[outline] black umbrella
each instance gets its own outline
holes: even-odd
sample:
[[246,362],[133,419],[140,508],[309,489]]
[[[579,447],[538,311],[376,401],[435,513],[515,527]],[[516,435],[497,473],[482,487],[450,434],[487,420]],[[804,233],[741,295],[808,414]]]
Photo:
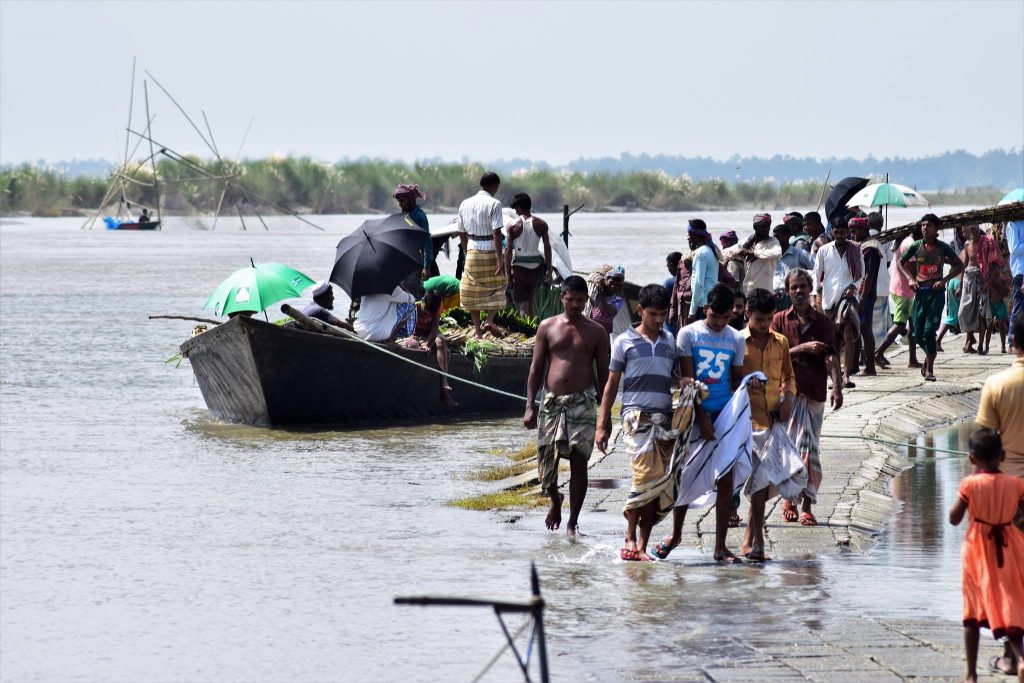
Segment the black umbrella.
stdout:
[[353,301],[367,294],[390,294],[403,279],[422,267],[423,251],[426,235],[424,231],[403,214],[396,214],[380,219],[367,220],[357,229],[338,243],[335,262],[329,280],[344,289]]
[[841,215],[846,209],[846,204],[852,197],[869,183],[869,179],[857,177],[847,177],[842,180],[833,187],[826,200],[825,207],[826,218],[830,223],[834,216]]

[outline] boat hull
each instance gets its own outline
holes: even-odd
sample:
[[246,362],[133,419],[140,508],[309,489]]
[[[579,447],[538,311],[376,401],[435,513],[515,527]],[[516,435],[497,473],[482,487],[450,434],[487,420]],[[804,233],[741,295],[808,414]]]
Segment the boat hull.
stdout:
[[[391,420],[424,421],[440,417],[517,413],[523,411],[523,401],[455,381],[451,382],[458,407],[450,409],[439,400],[440,376],[420,366],[437,367],[434,353],[387,347],[404,358],[417,362],[417,366],[382,353],[377,345],[370,346],[356,341],[238,316],[181,344],[181,352],[190,362],[208,408],[218,419],[266,427],[309,425],[353,425]],[[471,358],[453,352],[449,372],[455,376],[520,396],[524,394],[531,358],[491,356],[483,369],[477,373]]]
[[130,222],[122,223],[118,225],[117,230],[154,230],[158,228],[160,224],[160,221],[151,221],[146,223]]

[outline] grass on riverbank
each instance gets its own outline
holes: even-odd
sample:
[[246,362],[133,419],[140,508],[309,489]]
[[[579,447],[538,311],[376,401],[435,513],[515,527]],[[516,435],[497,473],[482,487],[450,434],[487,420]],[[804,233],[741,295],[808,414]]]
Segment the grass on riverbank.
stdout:
[[[484,167],[478,164],[409,164],[371,160],[330,165],[308,158],[278,158],[244,161],[233,171],[221,162],[189,156],[192,170],[165,158],[157,164],[161,190],[160,202],[167,215],[211,214],[220,205],[224,214],[251,213],[253,205],[262,213],[273,213],[271,202],[289,210],[319,214],[335,214],[397,211],[391,192],[398,183],[417,182],[429,195],[421,203],[428,212],[450,210],[475,192]],[[558,212],[563,204],[585,204],[590,211],[669,211],[806,206],[816,203],[821,190],[820,180],[779,183],[770,180],[730,182],[719,178],[694,180],[685,175],[673,176],[661,171],[640,170],[623,173],[593,173],[558,171],[543,168],[514,173],[503,182],[497,198],[506,203],[516,191],[529,193],[536,212]],[[40,216],[71,215],[100,206],[111,183],[111,177],[68,177],[57,171],[27,164],[0,168],[0,214],[27,212]],[[1003,194],[994,188],[971,188],[925,194],[932,204],[993,205]],[[135,205],[155,207],[156,197],[151,166],[128,167],[130,200]],[[221,201],[222,182],[208,180],[233,175],[248,191],[244,193],[232,184]],[[116,212],[116,204],[103,209]]]

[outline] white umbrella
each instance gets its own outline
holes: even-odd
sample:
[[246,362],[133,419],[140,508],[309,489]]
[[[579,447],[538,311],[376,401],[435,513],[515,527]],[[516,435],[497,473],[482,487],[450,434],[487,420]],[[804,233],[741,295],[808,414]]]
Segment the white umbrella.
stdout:
[[928,201],[914,189],[894,183],[876,183],[865,187],[850,199],[847,203],[847,207],[899,206],[903,207],[912,206],[926,206],[930,205]]

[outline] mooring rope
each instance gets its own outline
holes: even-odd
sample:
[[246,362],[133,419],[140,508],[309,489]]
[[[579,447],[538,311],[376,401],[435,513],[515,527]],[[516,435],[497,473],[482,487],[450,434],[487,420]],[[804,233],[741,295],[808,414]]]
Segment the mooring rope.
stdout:
[[444,377],[491,392],[511,398],[526,401],[526,397],[466,379],[423,364],[388,349],[380,345],[363,339],[356,334],[342,328],[337,328],[348,337],[380,352]]
[[[487,391],[526,402],[526,397],[456,376],[423,364],[394,352],[378,344],[363,339],[357,335],[342,328],[338,328],[348,337],[380,352],[444,377]],[[909,448],[950,454],[960,456],[966,456],[970,453],[957,450],[939,448],[858,435],[834,434],[823,434],[823,438],[857,439],[863,441],[869,441],[902,448]]]

